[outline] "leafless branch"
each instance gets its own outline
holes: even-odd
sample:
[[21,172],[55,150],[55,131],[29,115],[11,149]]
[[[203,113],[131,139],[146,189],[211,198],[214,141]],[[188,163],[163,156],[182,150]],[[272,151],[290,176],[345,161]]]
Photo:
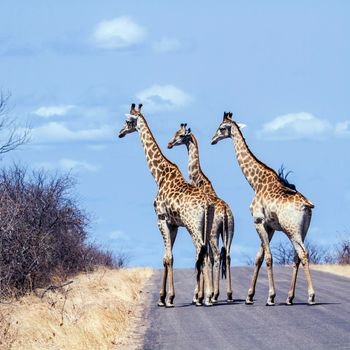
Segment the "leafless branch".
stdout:
[[9,116],[9,100],[11,96],[10,93],[4,93],[0,90],[0,133],[4,135],[3,140],[0,141],[0,154],[4,154],[14,150],[28,142],[30,137],[30,128],[27,126],[21,128],[16,125],[16,118]]
[[43,292],[41,296],[42,299],[46,293],[47,292],[51,290],[55,290],[60,289],[64,287],[73,283],[74,281],[72,280],[70,281],[69,281],[65,283],[58,285],[51,285],[46,288]]

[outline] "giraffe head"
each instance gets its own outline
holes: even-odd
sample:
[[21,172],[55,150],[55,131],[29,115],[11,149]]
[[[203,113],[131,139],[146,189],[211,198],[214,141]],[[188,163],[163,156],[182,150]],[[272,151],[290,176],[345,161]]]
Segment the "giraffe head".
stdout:
[[232,118],[232,113],[230,112],[224,112],[223,119],[223,120],[219,126],[211,141],[212,146],[213,145],[226,138],[229,138],[231,134]]
[[179,130],[175,133],[174,137],[172,138],[168,144],[168,148],[170,149],[174,147],[172,146],[186,145],[189,143],[192,137],[191,130],[189,127],[187,130],[187,125],[186,123],[182,123],[180,126]]
[[119,138],[123,137],[127,134],[137,131],[136,127],[139,116],[142,116],[141,110],[142,106],[142,104],[138,104],[138,110],[135,109],[135,105],[134,102],[131,106],[129,114],[125,114],[126,118],[124,126],[122,128],[119,133]]
[[232,120],[232,113],[230,112],[224,112],[223,119],[223,120],[219,126],[211,141],[211,144],[214,145],[223,139],[231,137],[231,128],[233,123],[234,123],[241,129],[245,127],[246,126],[245,124],[237,123],[236,122]]

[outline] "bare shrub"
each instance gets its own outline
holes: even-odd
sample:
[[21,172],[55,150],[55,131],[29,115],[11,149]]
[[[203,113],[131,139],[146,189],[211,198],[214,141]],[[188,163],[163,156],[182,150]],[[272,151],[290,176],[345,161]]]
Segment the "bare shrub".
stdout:
[[350,264],[350,237],[346,238],[344,238],[338,245],[336,249],[336,261],[338,264],[345,265]]
[[0,171],[0,299],[14,293],[18,295],[35,288],[44,286],[51,282],[54,277],[64,279],[69,275],[82,271],[92,270],[97,264],[111,267],[117,265],[112,253],[101,249],[87,241],[88,215],[79,208],[71,193],[73,182],[69,176],[50,176],[42,172],[35,172],[29,175],[25,169],[15,166],[9,169]]
[[16,119],[9,115],[9,105],[10,93],[5,94],[0,90],[0,134],[1,138],[0,149],[0,154],[7,153],[14,150],[29,141],[29,137],[30,129],[27,127],[23,128],[19,128],[16,124]]
[[[275,264],[280,265],[289,265],[293,264],[295,253],[294,248],[290,242],[281,242],[277,245],[272,246],[272,251]],[[332,263],[333,259],[332,253],[327,249],[321,246],[306,240],[305,245],[309,255],[309,262],[313,264],[328,263]]]

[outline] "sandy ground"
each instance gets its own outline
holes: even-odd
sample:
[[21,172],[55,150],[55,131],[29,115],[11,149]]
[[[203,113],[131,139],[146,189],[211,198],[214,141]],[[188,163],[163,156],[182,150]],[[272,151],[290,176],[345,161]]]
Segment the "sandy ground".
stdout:
[[310,268],[315,270],[332,273],[338,275],[350,278],[350,265],[343,265],[327,264],[321,265],[323,264],[319,265],[311,265]]
[[148,268],[114,270],[102,269],[92,273],[82,274],[72,278],[73,282],[57,291],[50,291],[40,290],[18,300],[11,301],[6,304],[0,304],[0,349],[117,349],[132,342],[133,325],[140,312],[138,306],[141,300],[142,292],[145,283],[151,276],[153,272]]

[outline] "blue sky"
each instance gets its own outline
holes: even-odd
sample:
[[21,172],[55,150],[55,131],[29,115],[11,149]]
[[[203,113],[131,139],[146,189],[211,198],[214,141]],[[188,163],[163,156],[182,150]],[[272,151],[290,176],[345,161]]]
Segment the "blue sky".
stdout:
[[[11,92],[11,112],[23,125],[28,121],[32,127],[31,143],[4,157],[3,165],[16,161],[30,167],[62,172],[71,171],[78,181],[77,196],[83,206],[92,214],[91,237],[103,246],[115,251],[122,250],[131,256],[130,265],[161,266],[164,252],[153,209],[156,186],[148,168],[138,136],[134,134],[119,140],[116,136],[131,102],[144,102],[144,113],[155,136],[167,157],[178,164],[187,178],[187,153],[185,148],[166,149],[166,145],[181,122],[187,122],[199,140],[202,166],[220,196],[229,203],[235,216],[236,225],[232,257],[234,264],[243,264],[257,252],[259,241],[248,210],[253,193],[239,169],[230,139],[211,147],[210,140],[222,118],[223,111],[233,111],[235,119],[248,125],[244,132],[248,145],[258,158],[276,170],[283,163],[292,172],[290,179],[316,206],[308,236],[314,242],[331,247],[349,228],[350,193],[349,174],[350,108],[349,98],[350,84],[350,3],[346,1],[175,1],[16,1],[5,0],[0,13],[0,65],[1,89]],[[194,266],[194,249],[186,231],[180,229],[174,250],[175,267]],[[275,233],[274,242],[281,240],[283,233]]]

